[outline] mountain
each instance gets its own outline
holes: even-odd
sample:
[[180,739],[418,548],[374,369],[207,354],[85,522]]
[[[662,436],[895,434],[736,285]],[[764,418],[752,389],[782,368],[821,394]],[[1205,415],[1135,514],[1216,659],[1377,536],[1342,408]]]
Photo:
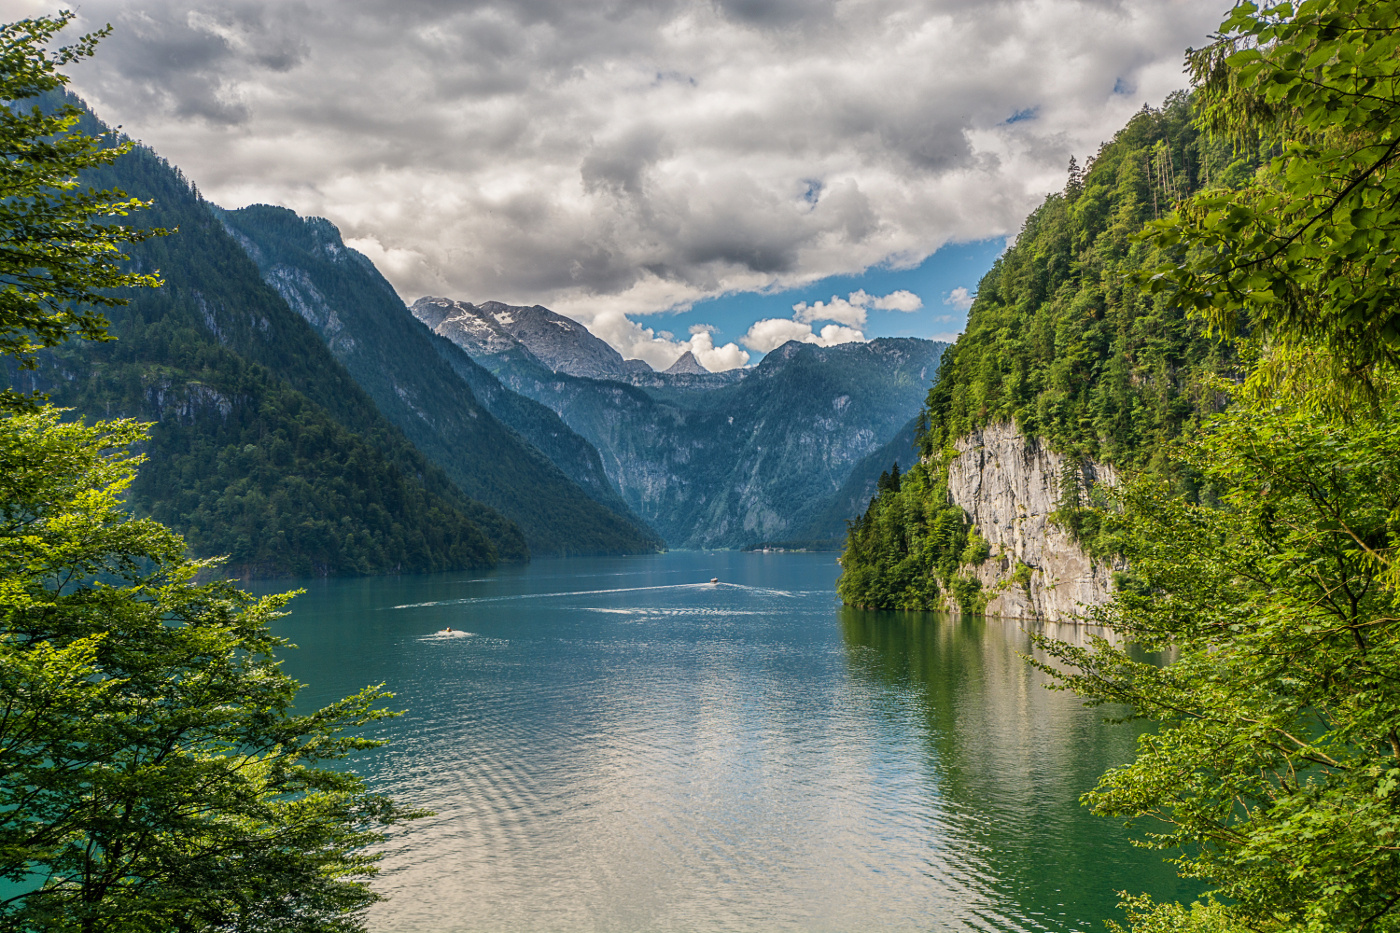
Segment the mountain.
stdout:
[[794,528],[787,540],[765,543],[781,546],[839,550],[846,536],[848,521],[862,514],[869,506],[871,499],[877,494],[880,477],[893,468],[907,472],[919,458],[916,444],[922,419],[916,416],[906,423],[890,441],[855,464],[841,488],[804,524]]
[[[533,555],[648,552],[661,547],[661,540],[632,514],[604,474],[597,452],[546,408],[509,391],[456,346],[431,334],[411,313],[367,258],[344,245],[336,228],[323,218],[304,219],[284,208],[258,205],[218,214],[225,225],[256,264],[264,280],[318,333],[328,348],[387,417],[467,494],[493,507],[519,525]],[[579,369],[595,368],[587,360],[606,357],[591,344],[601,344],[621,367],[621,357],[574,322],[538,308],[513,315],[494,305],[495,316],[481,318],[481,338],[504,348],[523,335],[536,347],[563,349],[579,345],[586,349]],[[567,337],[551,339],[561,329]]]
[[847,603],[877,608],[960,608],[1023,617],[1069,618],[1110,597],[1117,565],[1112,538],[1101,534],[1092,503],[1122,470],[1157,473],[1185,496],[1201,494],[1194,477],[1171,468],[1163,453],[1172,439],[1194,432],[1226,402],[1213,381],[1235,372],[1232,347],[1208,337],[1201,324],[1168,301],[1134,285],[1131,276],[1165,261],[1135,235],[1176,199],[1208,184],[1227,185],[1251,175],[1259,155],[1238,157],[1227,141],[1205,138],[1193,127],[1191,99],[1175,94],[1161,110],[1143,109],[1102,149],[1082,176],[1072,175],[1064,192],[1051,195],[1026,221],[1014,245],[982,279],[964,333],[946,355],[922,415],[927,428],[916,437],[922,456],[900,479],[888,483],[848,535],[840,593]]
[[[388,422],[306,322],[263,282],[257,268],[179,171],[142,146],[82,180],[98,188],[116,187],[155,203],[136,222],[176,232],[129,247],[132,264],[141,269],[160,270],[164,287],[131,291],[129,305],[109,311],[111,342],[70,342],[44,355],[38,371],[11,372],[12,383],[49,392],[54,402],[89,418],[133,417],[154,423],[144,451],[147,459],[129,493],[130,506],[179,530],[197,555],[229,555],[231,569],[244,574],[324,574],[414,572],[490,566],[500,559],[523,559],[528,552],[518,526],[493,509],[467,497]],[[81,128],[92,135],[112,133],[89,116]]]
[[[554,351],[536,348],[531,331],[519,330],[505,342],[497,329],[478,322],[519,318],[508,307],[489,302],[481,306],[429,297],[412,305],[414,314],[437,333],[457,344],[512,390],[546,405],[599,450],[609,478],[617,485],[628,505],[674,547],[737,547],[784,539],[825,507],[858,461],[886,443],[918,412],[945,345],[923,340],[891,338],[827,348],[792,342],[770,353],[756,368],[722,373],[629,373],[627,379],[586,378],[551,369],[543,360]],[[546,338],[553,343],[565,329],[559,328]]]
[[668,368],[663,372],[667,375],[705,375],[710,372],[700,364],[691,351],[687,350]]
[[666,372],[657,372],[643,360],[627,360],[577,322],[540,306],[514,306],[492,301],[478,305],[429,295],[414,303],[411,313],[436,333],[450,340],[492,371],[517,365],[535,366],[551,373],[621,382],[654,389],[676,388],[684,391],[731,385],[744,377],[742,369],[713,374],[702,367],[688,351]]
[[541,306],[520,307],[492,301],[479,305],[428,298],[419,317],[433,330],[469,351],[496,354],[515,348],[523,348],[551,371],[587,378],[625,379],[629,370],[628,364],[619,353],[580,324]]

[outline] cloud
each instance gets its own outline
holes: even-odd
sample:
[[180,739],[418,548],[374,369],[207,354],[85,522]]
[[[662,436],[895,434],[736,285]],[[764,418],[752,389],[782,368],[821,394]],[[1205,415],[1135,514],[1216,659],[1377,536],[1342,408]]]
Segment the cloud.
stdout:
[[794,320],[803,323],[822,321],[832,321],[853,327],[863,326],[867,320],[867,308],[913,312],[923,307],[922,298],[907,290],[898,290],[882,297],[871,296],[862,289],[851,293],[844,299],[833,295],[829,302],[817,301],[810,304],[804,301],[793,305]]
[[[867,340],[860,328],[867,322],[867,308],[911,312],[923,307],[922,298],[907,290],[898,290],[884,296],[872,296],[860,289],[843,298],[833,295],[829,301],[801,302],[793,305],[794,316],[790,319],[773,318],[756,321],[739,342],[755,352],[767,353],[791,339],[825,346]],[[811,324],[822,321],[833,321],[816,332]]]
[[792,340],[826,346],[866,340],[863,333],[856,329],[838,324],[826,324],[819,333],[813,331],[811,324],[788,319],[763,319],[754,323],[741,340],[742,344],[755,352],[766,353]]
[[865,305],[869,300],[863,291],[851,294],[846,300],[833,295],[830,302],[817,301],[810,305],[803,301],[793,305],[794,321],[807,323],[825,320],[834,321],[847,325],[860,326],[865,324],[867,317]]
[[886,296],[873,300],[873,307],[883,310],[892,310],[904,312],[915,312],[923,307],[922,298],[907,290],[898,290]]
[[586,325],[591,333],[607,342],[629,359],[643,359],[657,371],[667,369],[688,350],[693,353],[702,366],[714,373],[747,365],[751,355],[733,342],[718,346],[714,344],[713,334],[715,328],[709,325],[695,325],[690,328],[689,340],[677,340],[673,334],[644,327],[616,310],[595,315]]
[[[882,264],[911,267],[944,243],[1011,234],[1046,192],[1061,188],[1069,155],[1088,156],[1139,107],[1182,85],[1182,50],[1201,44],[1220,18],[1219,0],[1136,3],[1082,0],[428,0],[83,0],[79,29],[114,23],[96,58],[72,67],[73,85],[100,113],[181,166],[211,200],[229,207],[262,201],[329,218],[352,240],[378,242],[392,283],[409,300],[428,293],[546,305],[586,321],[608,312],[654,313],[733,291],[793,287]],[[857,306],[847,300],[842,326],[855,327]]]
[[944,297],[943,304],[964,311],[969,310],[973,303],[974,296],[966,287],[960,286],[955,288]]

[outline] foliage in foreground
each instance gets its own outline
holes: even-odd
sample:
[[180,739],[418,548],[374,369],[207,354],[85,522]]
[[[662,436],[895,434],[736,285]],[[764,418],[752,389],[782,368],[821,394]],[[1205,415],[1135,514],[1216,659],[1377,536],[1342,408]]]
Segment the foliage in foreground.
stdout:
[[1157,818],[1150,844],[1187,853],[1176,858],[1185,876],[1206,880],[1231,903],[1227,915],[1270,929],[1394,929],[1400,922],[1392,913],[1400,887],[1400,641],[1400,596],[1382,579],[1389,570],[1391,543],[1400,531],[1400,419],[1391,414],[1349,423],[1323,421],[1305,409],[1280,407],[1256,412],[1241,406],[1201,440],[1181,445],[1181,458],[1226,492],[1219,507],[1202,506],[1172,495],[1160,480],[1142,479],[1123,490],[1123,512],[1116,517],[1140,587],[1122,591],[1096,618],[1142,648],[1175,651],[1178,657],[1165,668],[1132,659],[1126,649],[1100,642],[1091,650],[1045,641],[1051,655],[1074,670],[1064,683],[1096,702],[1123,703],[1161,727],[1143,738],[1135,762],[1107,773],[1087,799],[1103,815]]
[[[354,772],[325,765],[376,742],[345,733],[388,715],[374,706],[385,695],[372,688],[309,715],[292,712],[298,684],[282,672],[273,653],[286,645],[267,629],[291,594],[255,599],[227,582],[197,583],[212,565],[185,558],[185,541],[153,520],[132,518],[121,503],[139,461],[130,451],[148,440],[143,427],[125,420],[90,426],[61,422],[62,411],[11,392],[0,397],[0,931],[46,931],[344,931],[362,929],[361,909],[377,897],[366,885],[377,857],[366,850],[392,821],[417,815],[366,789]],[[71,176],[117,154],[75,134],[55,141],[33,135],[65,131],[72,120],[32,115],[0,122],[8,159],[0,162],[0,255],[0,351],[22,366],[69,335],[104,337],[105,319],[90,308],[72,307],[103,285],[157,284],[153,278],[118,273],[114,245],[143,235],[105,220],[115,215],[113,191],[71,196]],[[10,117],[20,112],[12,102],[60,87],[56,66],[91,52],[96,36],[50,55],[44,48],[73,15],[65,14],[0,27],[0,96]]]
[[[1400,571],[1394,556],[1400,529],[1400,323],[1396,270],[1400,208],[1400,1],[1312,0],[1298,4],[1237,3],[1212,46],[1190,55],[1199,121],[1214,146],[1254,155],[1244,175],[1226,171],[1149,224],[1147,235],[1127,238],[1130,258],[1078,291],[1023,290],[1031,309],[1064,309],[1048,328],[1004,302],[1006,282],[1053,283],[1064,258],[1033,227],[984,286],[964,340],[931,396],[924,454],[931,464],[967,429],[1008,417],[1067,452],[1095,455],[1142,471],[1095,520],[1095,534],[1129,559],[1133,575],[1095,619],[1173,661],[1159,668],[1101,640],[1089,649],[1041,640],[1065,683],[1094,703],[1121,703],[1158,724],[1131,764],[1108,772],[1086,799],[1098,812],[1152,827],[1145,843],[1174,853],[1181,872],[1207,886],[1206,901],[1189,906],[1129,896],[1126,921],[1134,931],[1392,931],[1400,929]],[[1151,339],[1157,370],[1123,368],[1133,356],[1103,357],[1062,337],[1092,333],[1073,303],[1098,288],[1117,289],[1158,338],[1174,332],[1188,338],[1175,359],[1171,340]],[[882,530],[877,568],[891,581],[913,510],[896,489],[882,496],[851,534]],[[1229,389],[1214,381],[1198,350],[1207,332],[1233,337],[1248,363],[1245,386]],[[1234,396],[1228,413],[1211,416],[1221,394]],[[1086,300],[1080,309],[1092,321],[1098,302]],[[1152,387],[1135,398],[1121,386]]]
[[[0,207],[0,327],[0,353],[32,368],[37,350],[57,345],[72,336],[104,340],[106,321],[99,310],[125,303],[109,292],[117,287],[158,285],[158,277],[121,268],[122,245],[164,233],[159,230],[138,230],[116,220],[145,205],[117,190],[82,189],[77,173],[109,165],[131,146],[105,146],[100,139],[69,132],[81,116],[77,108],[67,107],[51,112],[17,103],[56,89],[66,80],[56,69],[90,55],[104,31],[84,37],[48,56],[34,51],[50,43],[73,17],[72,13],[0,25]],[[0,400],[11,406],[21,401],[13,391],[5,391]]]
[[388,799],[368,793],[355,774],[318,765],[377,743],[342,733],[386,715],[373,707],[384,694],[371,689],[307,716],[290,712],[299,683],[281,671],[273,653],[286,645],[266,628],[292,594],[254,599],[228,582],[193,583],[206,564],[185,559],[182,539],[154,521],[130,518],[119,502],[138,461],[125,452],[144,432],[130,421],[90,427],[59,423],[55,409],[0,418],[0,709],[0,876],[8,885],[0,910],[0,929],[169,930],[352,929],[353,912],[376,898],[362,883],[376,859],[361,850],[380,838],[378,827],[406,815]]
[[1188,57],[1198,82],[1206,125],[1242,144],[1264,139],[1278,154],[1239,190],[1205,192],[1153,227],[1149,237],[1166,261],[1141,282],[1223,333],[1241,336],[1259,359],[1230,413],[1216,421],[1207,437],[1178,446],[1175,455],[1221,494],[1217,508],[1193,504],[1146,477],[1125,487],[1121,512],[1106,519],[1119,529],[1138,584],[1121,591],[1099,618],[1142,646],[1169,650],[1177,657],[1164,669],[1135,663],[1122,651],[1102,642],[1092,652],[1046,641],[1045,648],[1072,671],[1064,682],[1095,702],[1123,702],[1161,727],[1142,739],[1135,762],[1107,773],[1086,800],[1104,814],[1157,821],[1148,843],[1177,850],[1181,871],[1210,885],[1212,901],[1190,908],[1135,898],[1127,904],[1134,930],[1387,931],[1400,930],[1400,568],[1394,554],[1400,531],[1400,405],[1396,395],[1400,337],[1395,270],[1400,221],[1400,1],[1311,0],[1297,5],[1238,3],[1216,43]]

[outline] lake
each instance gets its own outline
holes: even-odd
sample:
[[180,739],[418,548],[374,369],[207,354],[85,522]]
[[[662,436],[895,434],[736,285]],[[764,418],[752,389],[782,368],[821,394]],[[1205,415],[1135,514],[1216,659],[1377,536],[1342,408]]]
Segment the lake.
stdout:
[[310,582],[276,629],[299,645],[284,666],[307,685],[302,703],[322,704],[371,683],[385,682],[406,714],[382,728],[392,744],[357,761],[375,788],[437,812],[395,834],[376,887],[390,897],[369,916],[376,933],[635,931],[1103,930],[1121,889],[1186,896],[1160,854],[1132,848],[1125,828],[1089,814],[1077,801],[1104,769],[1130,759],[1138,728],[1111,724],[1070,695],[1044,689],[1044,678],[1024,661],[1030,640],[1016,621],[844,610],[834,596],[835,555],[675,552],[649,557],[545,560],[486,573]]

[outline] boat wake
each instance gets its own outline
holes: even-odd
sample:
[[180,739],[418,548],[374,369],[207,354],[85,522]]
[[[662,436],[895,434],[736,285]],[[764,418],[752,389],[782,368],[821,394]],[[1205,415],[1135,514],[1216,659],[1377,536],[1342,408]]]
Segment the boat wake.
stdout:
[[713,591],[727,589],[738,590],[787,598],[796,598],[798,594],[787,591],[738,584],[705,582],[699,583],[559,592],[519,594],[504,596],[470,597],[397,605],[389,608],[394,610],[527,600],[568,597],[603,595],[638,592],[677,591]]

